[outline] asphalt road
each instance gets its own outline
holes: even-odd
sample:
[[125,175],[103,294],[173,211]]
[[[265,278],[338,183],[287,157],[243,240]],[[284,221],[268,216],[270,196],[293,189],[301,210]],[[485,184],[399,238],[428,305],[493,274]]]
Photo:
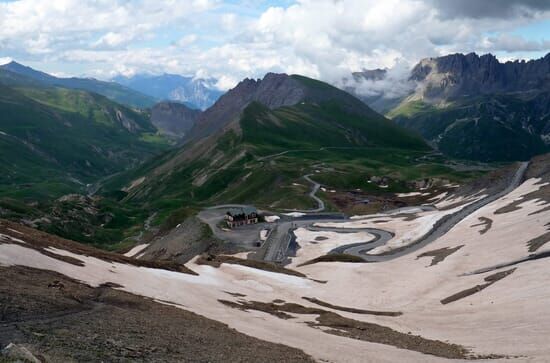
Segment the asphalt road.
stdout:
[[307,228],[311,230],[330,231],[345,233],[363,231],[373,234],[376,238],[366,243],[359,243],[340,246],[329,253],[344,253],[354,255],[362,258],[367,262],[381,262],[394,259],[415,251],[436,240],[447,233],[457,224],[465,218],[482,207],[496,200],[509,193],[520,185],[523,179],[528,163],[524,161],[519,167],[507,188],[498,193],[489,196],[471,204],[437,222],[429,232],[412,244],[399,249],[395,249],[386,254],[378,255],[369,255],[368,252],[374,248],[384,245],[393,238],[393,234],[385,230],[368,228],[349,229],[312,227],[315,223],[326,222],[341,222],[345,217],[341,215],[327,214],[313,214],[324,210],[324,203],[315,195],[319,188],[319,184],[310,179],[308,175],[304,177],[313,184],[310,196],[318,201],[319,208],[307,211],[309,214],[299,218],[293,218],[283,215],[278,215],[282,218],[276,223],[264,223],[242,227],[228,232],[220,230],[217,225],[225,212],[224,208],[238,207],[242,205],[220,205],[204,210],[199,214],[199,218],[210,225],[215,235],[221,239],[249,246],[254,245],[259,239],[259,234],[262,229],[271,229],[272,232],[261,248],[256,251],[255,258],[272,262],[283,263],[287,258],[290,245],[295,238],[293,231],[298,228]]
[[[210,226],[215,236],[219,239],[245,247],[255,252],[252,258],[281,263],[287,258],[287,252],[292,241],[295,237],[292,232],[295,228],[307,227],[319,222],[340,222],[346,218],[340,214],[325,214],[321,213],[317,214],[311,213],[301,217],[295,218],[280,214],[268,212],[265,214],[274,215],[279,215],[280,220],[274,223],[261,223],[243,226],[230,230],[222,230],[219,226],[219,222],[223,220],[226,210],[233,207],[245,207],[245,205],[229,204],[210,207],[200,212],[198,216],[201,220]],[[260,231],[265,229],[271,230],[270,235],[260,248],[256,247],[259,241]]]
[[[376,255],[371,255],[367,254],[370,250],[383,244],[379,243],[376,245],[366,244],[361,248],[355,245],[350,245],[339,247],[340,253],[352,254],[362,258],[367,262],[382,262],[394,259],[410,253],[416,251],[446,234],[456,225],[465,218],[482,207],[500,198],[509,193],[520,185],[523,180],[525,172],[529,162],[522,162],[519,167],[507,188],[498,193],[494,194],[468,205],[460,210],[450,215],[444,217],[434,225],[430,231],[412,244],[393,250],[386,254]],[[330,252],[339,252],[334,250]]]
[[323,200],[316,196],[316,194],[320,188],[320,184],[316,182],[310,178],[311,174],[309,174],[302,177],[308,181],[308,182],[312,184],[312,188],[308,195],[317,202],[318,206],[317,208],[305,210],[296,210],[294,209],[289,211],[304,213],[316,213],[323,212],[325,209],[325,204]]

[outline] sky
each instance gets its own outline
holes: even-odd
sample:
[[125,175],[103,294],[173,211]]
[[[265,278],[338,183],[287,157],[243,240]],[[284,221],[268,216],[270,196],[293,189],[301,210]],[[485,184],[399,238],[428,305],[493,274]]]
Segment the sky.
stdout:
[[228,89],[245,77],[258,78],[269,72],[296,73],[332,82],[359,70],[376,68],[409,69],[422,58],[461,52],[494,53],[501,61],[540,58],[550,51],[550,0],[256,0],[47,0],[0,0],[0,64],[13,60],[59,76],[83,76],[108,79],[118,75],[130,76],[140,73],[174,73],[202,78],[211,77],[217,79],[217,88]]

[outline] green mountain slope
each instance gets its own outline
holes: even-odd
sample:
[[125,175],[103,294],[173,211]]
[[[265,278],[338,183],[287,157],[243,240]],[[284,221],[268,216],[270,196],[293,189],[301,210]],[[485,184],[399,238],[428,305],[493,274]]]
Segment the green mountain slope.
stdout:
[[[237,117],[229,113],[231,119],[221,121],[221,126],[207,119],[210,135],[189,142],[179,150],[174,150],[143,165],[139,168],[112,178],[102,188],[103,193],[124,189],[123,202],[167,214],[171,211],[186,206],[206,206],[222,203],[252,203],[265,208],[283,210],[291,208],[314,208],[316,203],[308,196],[311,186],[302,176],[313,173],[313,178],[330,187],[357,189],[379,193],[408,190],[406,181],[429,177],[456,178],[458,174],[440,164],[420,163],[416,160],[432,151],[421,138],[396,125],[339,89],[331,99],[330,94],[334,88],[324,83],[304,78],[298,80],[299,87],[306,87],[305,97],[294,97],[293,103],[269,108],[261,99],[280,105],[276,91],[255,99],[242,90],[234,89],[217,102],[226,108],[227,97],[251,99]],[[368,182],[372,175],[389,176],[393,182],[383,188]],[[312,97],[319,88],[323,88],[323,98]],[[208,112],[218,117],[220,110],[211,110]],[[286,85],[284,94],[295,92]],[[259,89],[276,88],[263,84]],[[197,127],[201,127],[199,119]]]
[[389,116],[400,125],[420,133],[434,146],[444,153],[453,157],[487,161],[502,161],[527,160],[533,156],[550,150],[549,140],[545,140],[544,135],[550,135],[550,92],[537,92],[535,93],[491,95],[477,97],[465,97],[443,105],[432,105],[419,101],[406,101],[397,108],[390,112]]
[[[309,195],[312,186],[303,177],[309,175],[328,189],[377,194],[412,190],[409,181],[433,177],[455,181],[465,176],[438,162],[423,159],[432,151],[419,136],[405,130],[372,110],[355,98],[324,83],[299,76],[272,75],[261,81],[247,81],[221,98],[212,109],[199,116],[193,138],[181,147],[160,153],[167,146],[150,142],[158,139],[145,113],[139,113],[116,104],[101,96],[82,91],[39,87],[2,88],[0,107],[2,114],[0,145],[6,150],[1,161],[7,165],[0,183],[0,214],[6,218],[31,220],[39,228],[62,236],[115,249],[128,244],[148,225],[163,230],[174,227],[182,218],[208,206],[234,202],[255,204],[259,207],[279,211],[316,208],[316,203]],[[62,194],[85,189],[82,184],[94,183],[92,190],[100,186],[99,192],[90,197],[72,195],[52,200]],[[319,190],[319,196],[325,200],[329,210],[337,210],[326,191]],[[369,182],[373,176],[384,176],[385,185]],[[45,201],[38,205],[20,202],[41,199]]]
[[[29,85],[29,82],[34,82],[34,85],[51,86],[82,90],[96,93],[102,95],[115,102],[137,108],[144,108],[153,106],[157,101],[155,98],[126,87],[114,82],[107,82],[89,78],[60,78],[33,69],[15,62],[12,62],[7,64],[0,66],[0,83],[3,79],[9,81],[8,85]],[[18,79],[12,75],[6,75],[6,71],[20,76]]]
[[91,183],[104,176],[126,169],[167,148],[165,142],[151,142],[151,136],[157,131],[146,116],[113,102],[102,96],[81,91],[53,88],[13,88],[0,86],[0,159],[2,171],[0,178],[0,195],[37,197],[56,196],[86,184]]
[[343,147],[390,147],[419,150],[427,150],[426,146],[421,139],[377,114],[368,117],[344,111],[335,100],[320,104],[310,104],[306,103],[271,110],[257,102],[250,104],[244,111],[240,122],[244,142],[255,145],[257,150],[264,148],[270,151],[304,148]]
[[422,134],[430,144],[449,156],[481,161],[504,161],[527,160],[533,156],[550,150],[550,53],[542,58],[525,61],[509,61],[501,63],[496,57],[490,54],[479,56],[473,52],[468,54],[452,54],[442,57],[422,59],[411,71],[408,81],[412,86],[411,93],[403,96],[399,105],[389,112],[388,116],[402,126]]

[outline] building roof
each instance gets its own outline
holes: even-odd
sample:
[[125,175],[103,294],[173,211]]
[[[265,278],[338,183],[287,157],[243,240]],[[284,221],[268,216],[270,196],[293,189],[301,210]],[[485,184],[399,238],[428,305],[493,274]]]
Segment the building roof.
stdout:
[[233,216],[242,214],[249,215],[253,213],[257,213],[257,209],[254,207],[249,206],[245,206],[245,207],[234,208],[230,208],[226,213]]

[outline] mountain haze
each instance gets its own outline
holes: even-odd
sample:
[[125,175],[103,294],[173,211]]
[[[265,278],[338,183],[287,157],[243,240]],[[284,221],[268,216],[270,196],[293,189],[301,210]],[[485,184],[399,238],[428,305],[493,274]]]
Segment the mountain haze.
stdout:
[[152,75],[140,74],[130,77],[120,76],[113,78],[114,81],[132,89],[160,100],[174,101],[183,103],[192,108],[206,109],[212,105],[223,93],[214,87],[215,79],[198,79],[172,74]]
[[65,87],[64,88],[84,90],[100,94],[116,102],[137,108],[143,108],[152,106],[155,102],[154,98],[141,93],[113,82],[107,82],[101,81],[91,78],[78,78],[74,77],[68,78],[59,78],[12,61],[13,62],[0,66],[0,69],[4,70],[27,77],[27,79],[36,81],[36,85]]

